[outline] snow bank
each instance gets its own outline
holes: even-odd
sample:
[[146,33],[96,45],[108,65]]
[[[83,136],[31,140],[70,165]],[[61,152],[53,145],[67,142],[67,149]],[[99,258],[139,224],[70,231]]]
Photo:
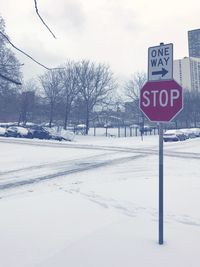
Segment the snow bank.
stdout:
[[[77,145],[103,146],[131,148],[138,148],[141,152],[146,150],[141,157],[136,157],[129,161],[124,161],[85,171],[67,175],[48,181],[12,189],[12,190],[0,190],[0,251],[2,267],[60,267],[64,266],[77,267],[133,267],[161,267],[177,266],[186,267],[198,267],[199,261],[200,218],[199,212],[200,190],[199,168],[200,139],[198,138],[176,143],[164,144],[165,151],[174,153],[174,157],[164,156],[164,220],[164,245],[160,246],[157,242],[158,236],[158,156],[154,153],[148,153],[147,148],[155,151],[158,147],[158,137],[154,136],[145,137],[143,141],[139,138],[95,138],[80,136],[67,147],[59,143],[56,147],[41,146],[42,142],[51,146],[51,142],[28,140],[33,145],[10,143],[0,142],[1,169],[0,179],[8,179],[11,171],[15,170],[26,178],[29,167],[50,163],[64,167],[66,162],[78,163],[78,159],[82,160],[81,165],[97,160],[98,156],[111,158],[126,157],[130,152],[112,151],[89,149]],[[23,173],[23,168],[27,168]],[[30,167],[30,175],[32,171]]]

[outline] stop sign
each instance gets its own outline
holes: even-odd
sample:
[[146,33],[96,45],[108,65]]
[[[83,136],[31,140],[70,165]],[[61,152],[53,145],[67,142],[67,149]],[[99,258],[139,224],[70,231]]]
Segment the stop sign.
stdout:
[[166,81],[150,81],[146,83],[143,87],[140,92],[140,108],[145,115],[147,116],[150,121],[157,122],[169,122],[182,110],[183,106],[183,95],[182,88],[176,81],[172,80],[168,80]]

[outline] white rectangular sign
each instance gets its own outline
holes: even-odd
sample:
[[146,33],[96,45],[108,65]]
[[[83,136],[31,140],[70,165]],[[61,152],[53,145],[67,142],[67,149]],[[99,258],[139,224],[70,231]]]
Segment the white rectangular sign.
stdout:
[[158,46],[148,48],[148,81],[153,81],[172,80],[173,78],[173,44],[171,43],[169,44],[162,44]]

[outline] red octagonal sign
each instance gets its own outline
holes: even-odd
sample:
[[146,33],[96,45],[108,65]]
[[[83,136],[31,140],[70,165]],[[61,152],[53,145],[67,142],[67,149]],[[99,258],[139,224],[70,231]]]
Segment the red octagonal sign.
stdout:
[[150,121],[157,122],[169,122],[182,110],[183,106],[183,95],[182,88],[177,82],[173,80],[167,81],[150,81],[146,83],[143,87],[140,92],[140,108],[145,115],[147,116]]

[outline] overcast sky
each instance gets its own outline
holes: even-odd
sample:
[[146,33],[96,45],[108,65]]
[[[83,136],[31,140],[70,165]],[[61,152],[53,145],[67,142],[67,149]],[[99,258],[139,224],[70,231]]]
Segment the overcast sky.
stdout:
[[[55,0],[37,0],[39,11],[44,20],[55,34],[58,39],[54,39],[41,22],[36,14],[34,6],[34,0],[0,0],[0,13],[6,22],[6,31],[15,45],[28,53],[43,64],[49,67],[55,67],[63,63],[68,59],[89,59],[93,61],[110,64],[112,70],[118,77],[125,78],[130,78],[131,74],[138,71],[147,71],[147,55],[148,47],[157,45],[161,42],[174,44],[174,58],[177,59],[188,55],[187,31],[190,30],[200,28],[200,0],[194,0],[187,1],[179,0],[150,0]],[[32,62],[15,50],[16,55],[20,59],[21,63],[25,63],[23,69],[25,80],[42,73],[46,70]]]

